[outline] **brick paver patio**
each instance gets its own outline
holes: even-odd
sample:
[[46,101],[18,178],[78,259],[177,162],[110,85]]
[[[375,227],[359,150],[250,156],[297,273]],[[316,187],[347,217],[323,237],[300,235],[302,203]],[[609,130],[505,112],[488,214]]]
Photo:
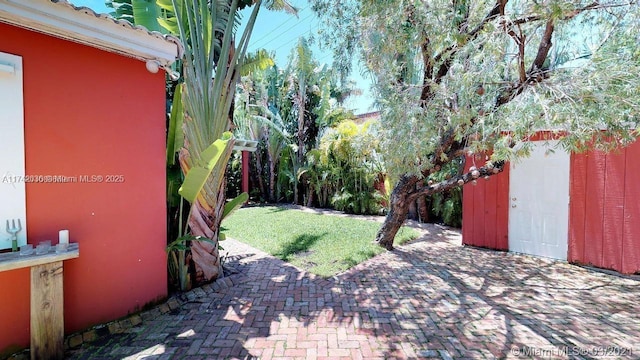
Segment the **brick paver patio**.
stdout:
[[234,277],[234,287],[214,291],[209,287],[191,293],[191,300],[169,313],[155,316],[121,334],[112,335],[68,353],[74,359],[207,359],[230,358],[291,359],[349,359],[428,358],[451,359],[538,358],[625,359],[640,358],[640,283],[636,278],[610,275],[544,259],[463,247],[458,232],[426,224],[420,239],[370,260],[334,278],[324,279],[302,271],[249,246],[232,240],[225,241],[225,249],[234,249],[227,261],[241,271]]

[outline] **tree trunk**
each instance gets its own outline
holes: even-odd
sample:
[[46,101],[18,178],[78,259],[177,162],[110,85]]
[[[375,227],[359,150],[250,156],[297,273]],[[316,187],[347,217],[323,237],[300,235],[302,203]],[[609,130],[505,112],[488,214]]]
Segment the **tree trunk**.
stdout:
[[[221,161],[225,162],[216,164],[214,170],[217,176],[209,176],[197,199],[191,204],[190,215],[188,219],[189,232],[194,236],[200,236],[213,241],[192,241],[190,245],[194,273],[192,275],[192,285],[198,286],[224,276],[218,246],[220,225],[225,204],[226,186],[226,181],[223,176],[232,150],[232,144],[226,148]],[[185,175],[190,170],[187,160],[189,156],[188,151],[183,148],[180,152],[180,163]]]
[[[304,76],[299,77],[298,102],[299,100],[298,109],[298,127],[297,138],[298,142],[297,157],[297,162],[299,167],[303,166],[304,162],[305,150],[304,142],[305,126],[306,85],[306,83]],[[302,182],[294,181],[294,204],[299,204],[299,187]],[[297,170],[294,165],[294,176],[297,176]]]
[[305,79],[302,77],[299,81],[299,90],[298,98],[299,96],[298,113],[298,130],[297,135],[298,139],[298,148],[297,155],[299,164],[303,164],[303,162],[305,151],[304,141],[305,127],[305,116],[306,94],[306,88]]
[[313,203],[313,192],[314,194],[313,187],[311,186],[309,186],[309,190],[308,195],[307,202],[306,206],[308,207],[312,207]]
[[[419,221],[424,223],[428,222],[429,218],[429,215],[426,198],[425,196],[419,196],[416,201],[417,207],[418,219]],[[424,181],[420,181],[419,183],[418,181],[417,187],[420,188],[424,185]]]
[[412,220],[416,220],[418,219],[416,203],[415,201],[411,201],[408,205],[408,211],[407,218],[411,219]]
[[268,191],[265,184],[264,185],[263,174],[263,170],[261,158],[260,154],[257,152],[253,152],[254,156],[256,160],[256,170],[257,180],[259,185],[260,191],[264,198],[267,199],[268,197]]
[[396,234],[403,224],[407,217],[410,203],[408,196],[415,188],[416,181],[418,180],[414,177],[405,176],[403,176],[395,187],[390,197],[390,206],[389,211],[381,228],[377,234],[376,241],[381,246],[388,250],[393,250],[393,244]]
[[269,202],[274,203],[276,202],[275,189],[275,177],[276,179],[275,172],[275,159],[272,158],[270,154],[269,155],[269,191],[268,198]]
[[225,201],[225,188],[224,183],[218,191],[217,196],[216,208],[210,212],[204,209],[200,203],[196,201],[192,206],[189,223],[193,236],[203,236],[214,241],[213,242],[195,241],[191,242],[191,250],[193,261],[195,265],[195,272],[193,285],[198,286],[216,279],[223,277],[222,262],[221,264],[218,244],[219,240],[219,229]]

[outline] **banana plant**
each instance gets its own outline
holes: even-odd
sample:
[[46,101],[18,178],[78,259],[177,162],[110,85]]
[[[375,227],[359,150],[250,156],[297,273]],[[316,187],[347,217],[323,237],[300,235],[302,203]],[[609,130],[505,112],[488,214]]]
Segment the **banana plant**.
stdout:
[[[182,63],[184,83],[178,87],[174,100],[168,139],[167,164],[174,163],[177,150],[184,179],[180,192],[182,199],[175,198],[175,185],[180,177],[176,174],[168,180],[169,201],[180,202],[179,223],[179,236],[169,244],[169,248],[178,252],[170,256],[170,262],[179,265],[176,271],[181,272],[189,261],[193,261],[197,273],[193,277],[196,282],[210,281],[222,275],[218,242],[221,238],[218,228],[224,216],[232,211],[225,211],[225,206],[236,207],[247,200],[244,196],[225,205],[224,188],[224,173],[233,144],[233,138],[225,139],[225,133],[230,127],[229,115],[250,35],[261,5],[276,10],[283,10],[295,13],[296,9],[283,0],[237,0],[221,1],[193,0],[107,0],[107,6],[114,8],[114,15],[153,30],[162,30],[179,35],[186,49]],[[254,6],[244,31],[237,42],[235,34],[239,20],[238,9]],[[191,203],[186,222],[184,226],[182,220],[185,199]],[[182,285],[188,286],[187,277],[183,271],[178,276]],[[214,141],[219,139],[226,144],[222,146]],[[218,156],[215,162],[210,156]]]
[[[181,226],[179,231],[181,235],[168,245],[166,249],[168,256],[168,268],[170,280],[179,290],[184,291],[190,290],[192,286],[191,275],[189,271],[189,267],[191,260],[190,243],[197,241],[207,242],[211,244],[216,244],[213,240],[205,238],[201,236],[196,236],[188,234],[183,234],[186,229]],[[243,193],[225,204],[222,219],[224,220],[243,205],[249,198],[248,193]],[[181,198],[180,211],[181,215],[185,199]],[[224,233],[219,233],[219,240],[221,241],[225,239]],[[184,224],[181,217],[180,224]]]
[[225,169],[233,148],[233,137],[227,132],[230,127],[229,114],[240,74],[240,70],[251,32],[260,8],[260,1],[256,2],[244,32],[235,44],[234,37],[234,21],[238,8],[238,0],[234,0],[229,4],[225,2],[209,2],[205,0],[196,0],[188,4],[179,0],[172,0],[173,7],[181,39],[185,39],[184,76],[184,86],[182,95],[184,144],[179,153],[180,164],[186,178],[179,192],[191,205],[187,222],[190,234],[213,240],[209,242],[199,241],[191,242],[190,250],[195,267],[195,281],[199,283],[209,281],[223,275],[219,252],[219,228],[224,214],[225,198]]
[[200,239],[208,239],[212,241],[191,241],[189,249],[195,270],[194,279],[196,283],[207,282],[223,275],[219,243],[225,237],[220,232],[220,224],[225,217],[247,201],[248,195],[244,194],[225,204],[225,172],[233,145],[233,139],[228,131],[231,123],[229,116],[244,61],[250,35],[260,8],[261,1],[256,1],[244,31],[236,42],[235,29],[239,1],[209,2],[205,0],[196,0],[188,4],[180,0],[172,0],[173,11],[180,36],[185,44],[185,54],[183,62],[184,85],[181,92],[182,120],[177,115],[176,122],[182,121],[184,142],[174,141],[172,152],[181,144],[185,145],[179,149],[180,164],[186,180],[178,193],[191,204],[187,222],[189,234]]
[[[214,232],[205,224],[201,223],[201,213],[203,208],[208,206],[203,189],[207,186],[222,186],[224,179],[224,172],[219,171],[222,164],[226,164],[232,152],[233,144],[233,138],[231,132],[225,132],[221,139],[217,140],[200,154],[199,161],[190,168],[188,164],[182,162],[185,158],[181,158],[181,164],[186,173],[184,181],[178,192],[181,197],[180,208],[180,214],[183,214],[184,201],[188,201],[192,205],[186,222],[188,226],[183,226],[184,222],[180,219],[179,237],[167,246],[169,271],[170,276],[183,292],[191,288],[192,283],[188,269],[191,260],[195,261],[201,249],[212,249],[218,247],[217,241],[224,240],[224,234],[218,234],[217,239],[213,238]],[[225,204],[220,219],[224,219],[244,204],[248,199],[248,194],[244,193]],[[221,268],[210,269],[215,263],[202,271],[221,271]],[[217,266],[221,266],[220,260]]]

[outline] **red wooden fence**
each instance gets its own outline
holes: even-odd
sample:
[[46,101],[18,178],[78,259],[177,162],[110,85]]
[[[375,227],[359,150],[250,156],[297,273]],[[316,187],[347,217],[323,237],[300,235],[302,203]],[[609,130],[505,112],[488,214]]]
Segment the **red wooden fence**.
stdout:
[[570,211],[569,227],[570,231],[568,261],[612,269],[625,273],[640,272],[640,182],[640,165],[637,160],[640,155],[640,142],[616,152],[607,154],[597,151],[572,156],[571,164]]
[[[482,178],[478,179],[476,186],[470,183],[465,185],[463,189],[463,223],[462,230],[463,244],[500,250],[508,250],[508,226],[509,184],[509,167],[507,163],[503,172],[493,176],[486,180]],[[484,158],[472,157],[466,157],[465,170],[472,166],[480,167],[485,163]]]
[[[640,142],[636,143],[617,152],[607,154],[599,151],[571,155],[569,227],[568,242],[568,261],[576,263],[611,269],[624,273],[640,273]],[[466,184],[463,190],[463,223],[462,232],[463,244],[501,250],[508,250],[509,165],[507,165],[504,172],[492,177],[487,181],[479,178],[476,185]],[[484,163],[483,159],[468,157],[466,163],[466,171],[471,165],[480,166]]]

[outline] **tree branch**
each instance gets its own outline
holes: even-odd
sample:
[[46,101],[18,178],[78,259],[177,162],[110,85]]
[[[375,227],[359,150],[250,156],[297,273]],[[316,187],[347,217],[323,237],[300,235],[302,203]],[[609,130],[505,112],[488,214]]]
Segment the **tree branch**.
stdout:
[[509,0],[497,0],[494,6],[484,18],[479,25],[469,32],[465,34],[465,39],[461,43],[453,44],[446,48],[434,57],[434,63],[442,62],[433,78],[436,83],[440,83],[442,79],[448,72],[455,56],[460,48],[465,45],[470,41],[474,40],[489,22],[497,18],[500,14],[504,12],[504,7]]
[[543,68],[544,63],[547,58],[549,51],[552,46],[552,38],[554,30],[554,20],[555,19],[551,18],[547,21],[544,33],[539,45],[537,54],[535,58],[529,71],[530,74],[534,73],[538,71]]
[[[507,88],[496,100],[495,109],[509,102],[522,93],[527,86],[543,81],[548,75],[544,70],[544,65],[553,44],[552,39],[555,27],[554,18],[548,18],[536,55],[529,70],[525,71],[525,51],[526,37],[519,25],[527,22],[543,20],[540,16],[530,16],[515,21],[505,26],[505,30],[514,40],[518,46],[518,55],[519,59],[518,70],[518,81]],[[448,129],[442,137],[438,147],[430,158],[431,167],[422,171],[422,175],[427,177],[430,169],[437,168],[463,152],[464,144],[454,140],[456,132],[454,129]],[[448,72],[454,57],[459,49],[458,45],[451,45],[434,58],[434,63],[442,61],[435,75],[434,83],[439,83]],[[462,46],[477,36],[485,25],[498,16],[505,14],[505,7],[508,0],[497,0],[493,8],[478,26],[469,32]],[[428,74],[433,73],[433,63],[427,61],[429,52],[426,46],[429,42],[425,42],[422,48],[425,65],[425,70],[421,100],[423,107],[430,94],[431,89],[428,83]],[[570,19],[585,11],[595,9],[621,5],[602,5],[596,1],[584,7],[573,11],[565,15],[561,19]],[[433,186],[427,186],[412,192],[412,196],[427,195],[435,192]],[[513,29],[512,25],[518,25],[518,33]],[[478,120],[474,118],[471,123],[471,126]],[[441,186],[446,186],[444,181]]]
[[[563,16],[558,19],[563,20],[570,20],[578,15],[583,12],[591,10],[605,9],[612,8],[628,6],[631,5],[629,1],[624,3],[614,4],[602,4],[598,1],[594,1],[594,2],[588,5],[578,9],[569,12]],[[531,15],[525,17],[516,19],[511,22],[511,24],[516,25],[520,25],[532,22],[541,21],[547,18],[540,15]]]
[[515,42],[518,47],[519,69],[519,79],[520,83],[524,83],[526,81],[525,58],[525,42],[526,38],[521,29],[518,25],[519,33],[518,35],[513,29],[507,29],[507,33]]
[[[527,85],[532,85],[542,81],[549,75],[544,71],[543,67],[552,46],[552,38],[554,30],[554,19],[550,17],[547,21],[546,27],[538,48],[537,54],[529,69],[524,77],[522,75],[522,69],[520,69],[520,74],[518,82],[512,85],[498,97],[494,106],[494,110],[512,100],[523,92]],[[520,60],[519,58],[521,68],[524,66],[523,62],[524,56],[522,49],[519,53]]]
[[[463,10],[462,16],[457,24],[458,30],[459,33],[463,33],[466,29],[468,25],[469,11],[469,0],[453,0],[452,3],[455,11]],[[462,4],[459,2],[462,1]]]
[[511,24],[516,25],[521,25],[532,22],[539,21],[543,19],[541,16],[537,15],[531,15],[533,16],[529,16],[522,18],[517,19],[511,22]]
[[[439,170],[438,168],[455,158],[465,155],[464,149],[465,147],[463,143],[454,140],[455,138],[455,131],[452,129],[448,129],[445,135],[439,146],[430,157],[429,162],[431,166],[430,168],[424,168],[421,172],[423,177],[427,178],[431,170]],[[475,118],[472,121],[473,124],[475,122]]]
[[492,166],[485,165],[477,169],[474,169],[463,174],[438,183],[421,187],[407,196],[407,200],[410,202],[421,196],[428,196],[436,193],[440,193],[463,185],[473,181],[481,177],[489,177],[498,174],[504,170],[505,162],[501,161]]
[[432,91],[430,75],[432,74],[433,70],[433,64],[431,59],[430,41],[426,36],[421,47],[424,68],[423,72],[423,85],[420,98],[421,103],[420,106],[424,108],[427,104],[427,100],[432,97]]
[[[426,36],[422,46],[422,50],[424,66],[423,85],[421,96],[421,106],[425,106],[428,100],[432,95],[432,89],[429,83],[431,79],[438,85],[448,72],[455,56],[459,48],[477,37],[484,27],[491,21],[503,13],[508,0],[496,0],[495,5],[484,18],[478,26],[466,34],[465,41],[461,44],[455,44],[451,45],[434,57],[433,61],[431,61],[431,51],[429,48],[429,42]],[[431,157],[430,163],[433,167],[442,166],[445,162],[441,160],[443,154],[446,154],[448,160],[452,155],[461,152],[463,148],[463,144],[455,141],[456,129],[448,129],[442,139],[439,146]],[[433,71],[434,69],[433,64],[443,61],[438,68],[434,78]],[[422,171],[423,177],[428,175],[429,168]],[[476,121],[472,118],[471,124]],[[453,144],[457,144],[454,148]],[[441,59],[446,56],[444,60]]]

